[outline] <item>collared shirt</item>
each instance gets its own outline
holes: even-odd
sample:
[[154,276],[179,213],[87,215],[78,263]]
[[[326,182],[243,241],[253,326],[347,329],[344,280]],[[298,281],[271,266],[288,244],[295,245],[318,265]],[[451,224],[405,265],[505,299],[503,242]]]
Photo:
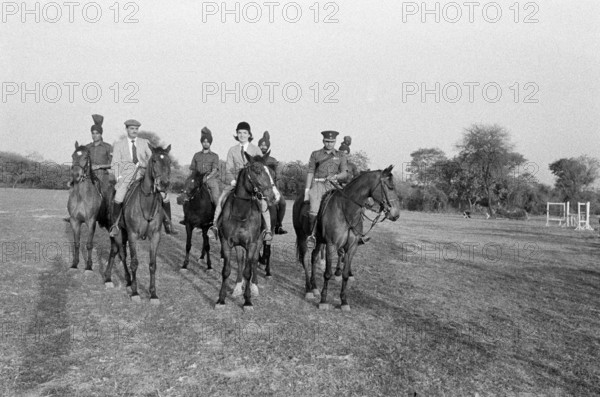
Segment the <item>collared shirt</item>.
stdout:
[[219,158],[217,154],[212,152],[213,151],[208,150],[208,152],[201,151],[194,154],[191,164],[189,168],[190,170],[198,172],[201,174],[206,174],[211,172],[214,170],[219,168]]
[[[133,158],[133,143],[136,143],[137,141],[137,137],[132,139],[127,136],[129,150],[132,160]],[[136,156],[138,149],[136,144],[136,146]]]
[[308,169],[308,173],[314,174],[314,178],[326,178],[342,172],[347,172],[347,159],[344,153],[334,149],[329,153],[326,152],[324,148],[313,152],[312,153],[309,160]]
[[94,142],[90,143],[86,146],[90,152],[90,157],[92,165],[103,165],[110,164],[112,159],[112,155],[113,149],[111,145],[102,141],[97,145],[95,145]]

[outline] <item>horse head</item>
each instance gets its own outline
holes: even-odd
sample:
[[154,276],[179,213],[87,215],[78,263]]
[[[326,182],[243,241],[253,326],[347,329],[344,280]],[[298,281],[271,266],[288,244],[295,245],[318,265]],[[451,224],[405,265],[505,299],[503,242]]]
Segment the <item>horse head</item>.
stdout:
[[171,160],[169,156],[171,145],[170,145],[165,149],[158,147],[150,147],[152,154],[148,162],[147,174],[151,177],[153,184],[154,191],[164,192],[167,190],[170,184],[171,164]]
[[[264,157],[260,155],[253,157],[246,153],[245,154],[247,164],[245,168],[238,178],[238,183],[242,183],[243,188],[251,195],[260,199],[265,198],[270,206],[271,205],[279,200],[281,196],[275,185],[270,171],[264,160]],[[242,174],[248,175],[240,181]]]
[[76,140],[75,145],[75,150],[72,155],[71,177],[73,183],[79,183],[85,178],[86,174],[90,172],[91,164],[90,153],[88,148],[84,146],[80,146]]
[[196,195],[198,191],[201,187],[203,183],[203,178],[205,174],[200,173],[196,172],[187,177],[183,186],[182,197],[182,201],[185,202],[189,201]]
[[390,165],[381,172],[379,182],[372,191],[371,196],[380,206],[381,210],[384,211],[386,217],[392,221],[396,221],[400,215],[400,200],[397,192],[395,189],[392,171],[394,165]]

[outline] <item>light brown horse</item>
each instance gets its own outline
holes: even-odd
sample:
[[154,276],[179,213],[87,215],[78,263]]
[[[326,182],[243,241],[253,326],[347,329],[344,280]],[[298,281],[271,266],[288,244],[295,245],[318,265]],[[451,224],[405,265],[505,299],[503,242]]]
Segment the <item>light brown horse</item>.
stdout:
[[[170,183],[171,161],[168,154],[171,148],[170,144],[166,149],[150,147],[152,154],[149,160],[143,179],[132,184],[124,200],[119,234],[115,237],[111,237],[111,250],[109,260],[104,274],[105,284],[108,288],[112,287],[111,273],[116,254],[119,253],[124,266],[127,286],[131,288],[131,297],[135,302],[140,300],[137,289],[137,283],[136,274],[138,265],[137,250],[138,240],[148,238],[150,242],[150,283],[149,290],[151,303],[159,303],[155,285],[156,258],[161,236],[160,232],[164,217],[161,193],[166,191]],[[131,275],[126,263],[126,253],[125,246],[128,241],[131,257]]]
[[67,207],[70,217],[69,221],[73,232],[74,242],[73,260],[71,268],[77,268],[79,261],[81,224],[86,223],[89,232],[86,246],[87,252],[86,271],[92,271],[92,253],[94,234],[95,236],[96,222],[98,221],[102,227],[108,228],[109,219],[107,200],[112,199],[109,197],[102,197],[99,179],[93,174],[90,153],[86,146],[80,146],[76,140],[75,145],[75,150],[72,155],[71,178],[72,187],[70,189]]

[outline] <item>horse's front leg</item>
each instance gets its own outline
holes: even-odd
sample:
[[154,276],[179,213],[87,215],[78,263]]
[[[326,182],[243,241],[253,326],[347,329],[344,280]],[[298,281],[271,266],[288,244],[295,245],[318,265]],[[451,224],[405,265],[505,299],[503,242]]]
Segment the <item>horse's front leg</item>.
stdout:
[[181,270],[187,270],[187,267],[189,263],[189,254],[192,246],[192,242],[193,228],[189,222],[185,224],[186,228],[186,253],[184,261]]
[[[308,287],[307,293],[310,292],[315,298],[319,299],[321,294],[317,286],[316,277],[316,268],[317,264],[320,260],[321,252],[320,245],[321,244],[317,243],[317,247],[312,251],[310,261],[310,267],[311,265],[310,273],[310,277],[307,270],[305,270],[306,275],[307,279],[307,289]],[[308,263],[305,268],[308,269]]]
[[72,263],[71,268],[76,269],[78,265],[79,261],[80,245],[80,240],[81,222],[78,220],[71,217],[70,219],[70,223],[73,233],[74,242],[73,249],[73,259]]
[[321,295],[321,301],[319,307],[321,309],[328,309],[331,307],[327,302],[327,294],[328,282],[332,275],[332,263],[334,255],[336,255],[337,251],[334,245],[328,241],[326,251],[326,266],[324,274],[324,284]]
[[350,307],[347,301],[347,292],[348,282],[351,275],[351,263],[358,246],[358,241],[350,242],[350,247],[348,251],[344,257],[344,266],[342,275],[343,279],[342,284],[340,296],[341,300],[341,309],[345,311],[349,311]]
[[104,280],[106,288],[111,288],[115,285],[112,283],[111,274],[116,255],[117,255],[120,249],[118,245],[116,238],[110,238],[111,244],[111,248],[107,265],[104,272]]
[[212,270],[212,265],[210,255],[210,247],[208,233],[208,229],[205,227],[206,228],[202,228],[202,234],[203,240],[202,251],[201,260],[206,254],[207,270]]
[[237,297],[243,294],[244,284],[243,272],[244,272],[246,260],[246,252],[242,250],[240,246],[235,247],[238,268],[236,278],[236,285],[232,294],[232,297]]
[[160,229],[160,224],[157,229],[153,233],[151,237],[150,244],[150,261],[149,265],[150,277],[150,285],[149,290],[151,303],[155,304],[159,304],[159,299],[156,293],[155,279],[156,267],[156,260],[158,247],[160,243],[161,236]]
[[262,255],[265,266],[265,276],[266,278],[270,278],[272,277],[271,272],[270,260],[271,254],[271,249],[272,245],[270,244],[264,244],[263,247],[263,255]]
[[252,306],[251,297],[253,295],[258,296],[258,288],[256,284],[256,277],[258,249],[258,243],[255,242],[248,244],[246,251],[245,266],[244,265],[243,275],[245,283],[244,300],[244,310],[252,310]]
[[226,289],[227,279],[229,278],[231,271],[231,262],[230,264],[231,256],[231,247],[227,247],[227,249],[224,248],[225,243],[224,238],[221,238],[221,252],[224,260],[223,264],[222,273],[222,282],[218,300],[215,306],[215,310],[225,306]]
[[85,271],[92,272],[92,259],[93,241],[95,233],[96,227],[96,217],[92,217],[87,221],[88,225],[88,239],[86,244],[87,254],[86,267]]
[[140,298],[138,294],[137,285],[137,276],[138,260],[137,249],[138,237],[136,233],[132,232],[128,235],[129,239],[129,246],[131,258],[130,260],[131,274],[131,299],[134,301],[139,302]]

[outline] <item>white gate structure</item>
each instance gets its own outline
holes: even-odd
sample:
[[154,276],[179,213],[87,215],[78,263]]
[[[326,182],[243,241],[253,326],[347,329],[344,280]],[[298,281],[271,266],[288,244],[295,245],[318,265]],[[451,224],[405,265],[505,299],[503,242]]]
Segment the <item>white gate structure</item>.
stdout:
[[[575,230],[594,230],[589,223],[590,217],[589,212],[590,214],[590,202],[581,203],[583,202],[578,202],[577,226]],[[582,207],[584,207],[584,211],[582,213]]]
[[[569,208],[569,202],[563,203],[555,203],[547,202],[547,212],[546,210],[547,217],[546,226],[550,226],[550,222],[558,222],[558,226],[568,227],[570,223]],[[555,207],[559,207],[559,211],[558,215],[551,215],[550,210],[551,206]]]

